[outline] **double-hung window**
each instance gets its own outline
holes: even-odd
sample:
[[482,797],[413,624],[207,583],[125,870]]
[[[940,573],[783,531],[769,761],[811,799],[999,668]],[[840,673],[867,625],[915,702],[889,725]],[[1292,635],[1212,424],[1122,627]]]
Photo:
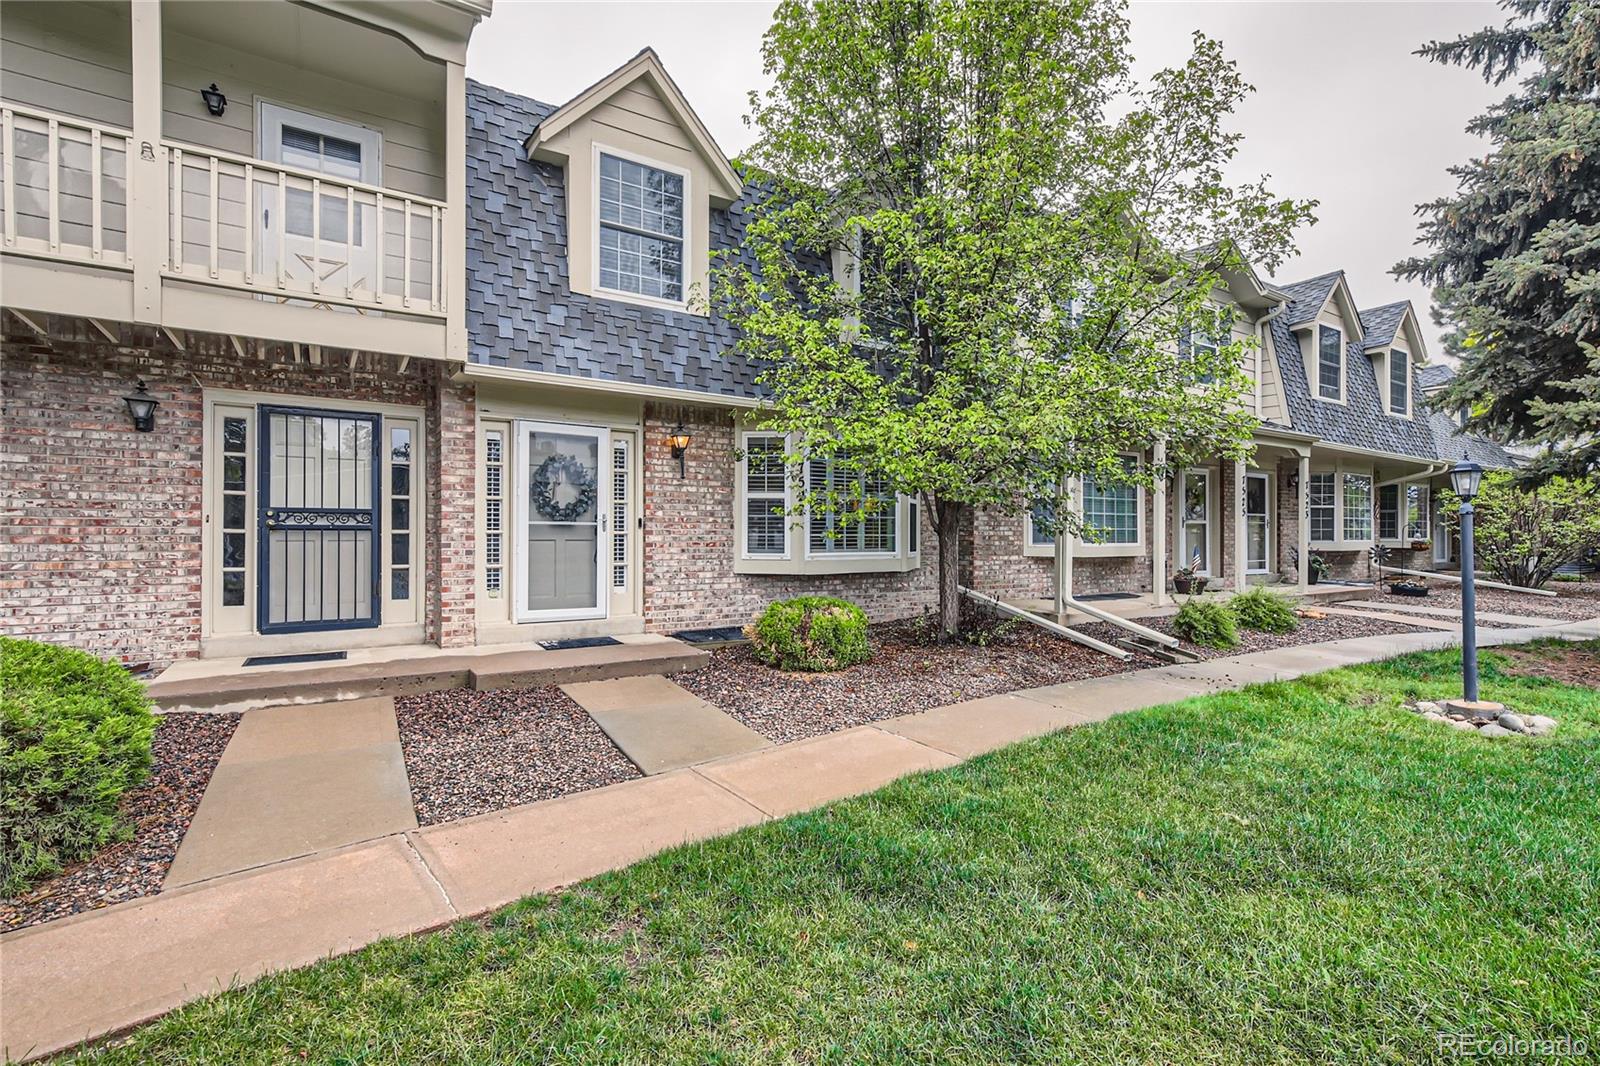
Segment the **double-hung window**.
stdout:
[[1404,416],[1409,413],[1410,361],[1406,352],[1392,348],[1389,354],[1389,409],[1391,414]]
[[1343,343],[1341,330],[1319,324],[1318,329],[1317,373],[1317,395],[1323,399],[1337,401],[1343,398]]
[[1336,539],[1335,510],[1335,474],[1331,472],[1310,474],[1307,499],[1310,540],[1317,542],[1330,542]]
[[[1085,475],[1082,480],[1082,518],[1084,526],[1083,540],[1098,544],[1128,545],[1140,543],[1138,485],[1128,482],[1099,484],[1092,476]],[[1130,478],[1137,472],[1137,458],[1124,455],[1123,462]]]
[[745,437],[744,458],[745,518],[745,554],[754,557],[784,557],[788,551],[787,537],[788,521],[787,472],[785,464],[786,439],[780,434],[750,434]]
[[685,210],[684,179],[682,175],[601,152],[599,186],[599,282],[600,288],[674,302],[684,299],[684,252]]
[[[1186,330],[1181,340],[1180,351],[1185,360],[1196,361],[1213,359],[1223,343],[1204,332]],[[1210,384],[1215,378],[1209,371],[1198,376],[1197,382],[1201,384]]]
[[811,458],[806,465],[809,491],[817,497],[808,519],[808,546],[811,555],[852,553],[865,554],[887,554],[896,552],[897,498],[884,476],[854,471],[844,456]]
[[1371,475],[1348,473],[1342,474],[1343,516],[1343,539],[1349,541],[1364,541],[1372,539],[1373,529],[1373,481]]

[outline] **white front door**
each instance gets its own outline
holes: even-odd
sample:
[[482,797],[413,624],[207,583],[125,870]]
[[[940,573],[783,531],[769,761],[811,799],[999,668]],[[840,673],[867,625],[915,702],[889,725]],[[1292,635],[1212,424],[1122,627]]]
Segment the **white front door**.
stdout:
[[602,564],[604,537],[608,526],[612,460],[608,431],[603,428],[528,421],[517,422],[516,484],[519,503],[515,543],[517,567],[515,608],[517,621],[533,622],[607,617],[610,597],[605,590],[613,567]]
[[1264,473],[1247,473],[1245,484],[1245,508],[1246,566],[1247,573],[1269,573],[1271,557],[1270,484],[1268,475]]
[[259,158],[334,179],[326,184],[300,176],[289,178],[282,193],[263,175],[258,176],[257,198],[260,205],[259,269],[268,275],[282,268],[291,288],[342,294],[347,290],[371,293],[379,289],[375,205],[348,196],[345,181],[377,186],[381,176],[381,135],[376,130],[263,102],[259,106]]
[[1213,575],[1210,529],[1211,499],[1211,473],[1203,469],[1184,470],[1180,477],[1178,497],[1178,542],[1180,567],[1193,567],[1197,574]]

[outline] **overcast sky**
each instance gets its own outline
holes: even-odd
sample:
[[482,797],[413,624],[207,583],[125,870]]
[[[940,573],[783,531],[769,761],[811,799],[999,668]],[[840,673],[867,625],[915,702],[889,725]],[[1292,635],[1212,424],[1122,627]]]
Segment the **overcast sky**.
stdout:
[[[1219,39],[1257,91],[1235,116],[1235,128],[1246,134],[1236,173],[1241,181],[1266,172],[1277,194],[1319,199],[1318,223],[1298,234],[1299,255],[1277,273],[1284,282],[1344,268],[1358,303],[1365,308],[1409,297],[1417,305],[1434,360],[1440,357],[1424,287],[1398,282],[1387,270],[1411,251],[1416,233],[1413,205],[1452,191],[1446,166],[1482,152],[1482,142],[1463,131],[1468,120],[1508,90],[1488,87],[1473,73],[1432,64],[1410,53],[1425,40],[1450,38],[1503,19],[1492,3],[1432,2],[1393,3],[1135,2],[1132,7],[1133,47],[1140,75],[1184,61],[1194,29]],[[554,3],[496,0],[495,14],[475,32],[467,68],[472,77],[550,102],[563,102],[646,46],[653,46],[725,152],[736,156],[751,139],[742,119],[749,89],[764,86],[758,48],[773,5],[765,3],[618,2]]]

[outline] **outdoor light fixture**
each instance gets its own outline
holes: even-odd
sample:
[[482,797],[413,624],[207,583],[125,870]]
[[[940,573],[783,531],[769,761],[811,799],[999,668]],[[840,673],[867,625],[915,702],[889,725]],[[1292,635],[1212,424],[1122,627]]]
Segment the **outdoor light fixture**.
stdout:
[[149,432],[153,430],[155,422],[155,412],[159,402],[149,395],[144,380],[139,380],[134,393],[123,397],[135,430],[139,432]]
[[1471,501],[1478,493],[1484,470],[1479,464],[1463,460],[1449,472],[1454,493],[1464,501]]
[[680,420],[668,434],[666,439],[671,451],[672,457],[678,460],[680,465],[680,480],[686,476],[686,452],[693,439]]
[[1480,702],[1475,623],[1475,572],[1473,530],[1474,511],[1472,501],[1478,492],[1484,471],[1479,464],[1463,460],[1450,471],[1451,486],[1459,498],[1462,611],[1463,701],[1446,704],[1475,717],[1491,716],[1504,709],[1499,704]]
[[1288,488],[1293,492],[1298,491],[1299,485],[1299,477],[1298,473],[1289,473],[1287,480]]
[[219,89],[214,81],[208,89],[199,91],[211,116],[219,117],[223,115],[227,102],[227,98]]

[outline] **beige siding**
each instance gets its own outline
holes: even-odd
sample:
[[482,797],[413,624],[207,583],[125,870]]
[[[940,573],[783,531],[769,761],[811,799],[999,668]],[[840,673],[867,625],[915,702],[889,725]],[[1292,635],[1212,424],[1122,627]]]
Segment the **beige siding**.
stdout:
[[602,139],[612,130],[623,132],[669,148],[684,152],[693,152],[693,146],[687,134],[672,116],[665,104],[641,78],[593,110],[590,117],[597,129],[597,136]]
[[[383,136],[383,185],[397,190],[438,199],[445,197],[444,78],[443,67],[409,53],[400,43],[373,30],[373,53],[415,67],[416,97],[401,95],[169,29],[164,33],[163,120],[165,138],[246,156],[257,156],[256,103],[264,100],[377,129]],[[8,4],[0,28],[0,65],[5,73],[0,95],[19,104],[123,127],[131,126],[129,34],[126,7],[74,2],[45,4]],[[198,91],[216,81],[230,101],[223,117],[208,114]]]
[[46,4],[7,4],[0,25],[0,97],[28,107],[85,118],[98,123],[126,128],[131,126],[130,28],[124,4],[119,10],[98,4],[66,2]]
[[1287,426],[1291,424],[1285,403],[1282,381],[1277,362],[1276,348],[1269,327],[1262,356],[1261,409],[1258,416],[1264,420]]

